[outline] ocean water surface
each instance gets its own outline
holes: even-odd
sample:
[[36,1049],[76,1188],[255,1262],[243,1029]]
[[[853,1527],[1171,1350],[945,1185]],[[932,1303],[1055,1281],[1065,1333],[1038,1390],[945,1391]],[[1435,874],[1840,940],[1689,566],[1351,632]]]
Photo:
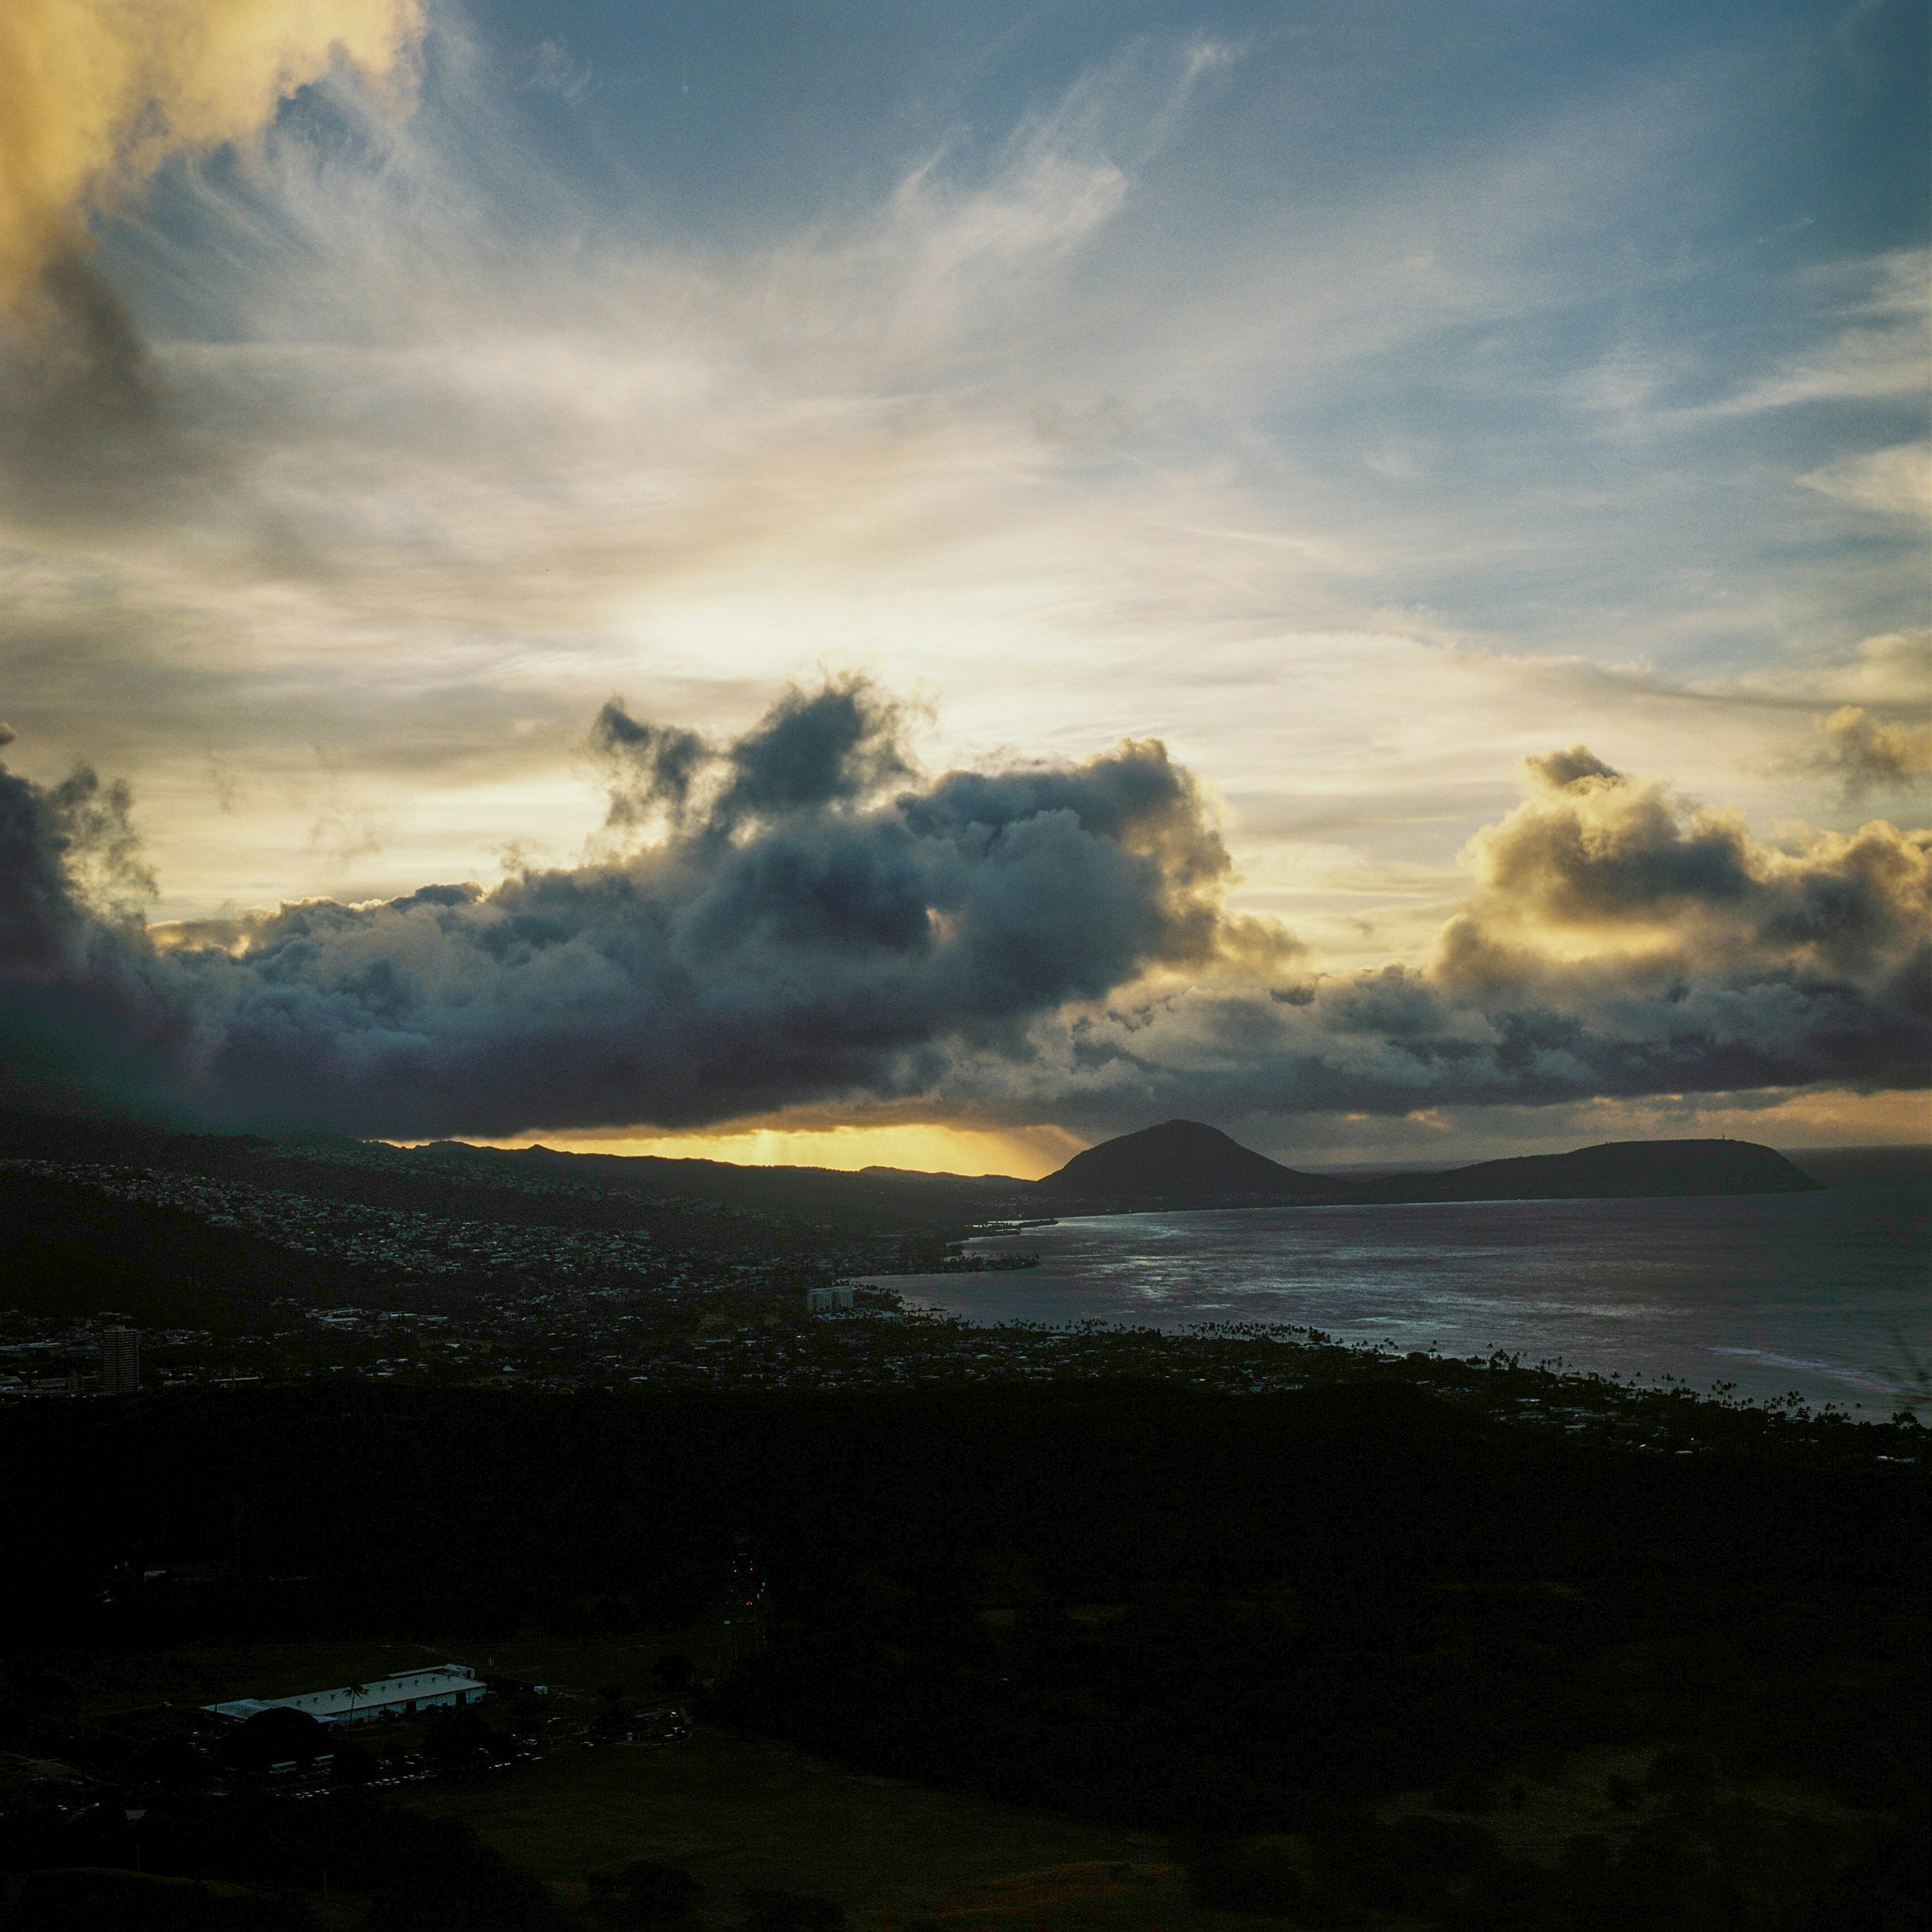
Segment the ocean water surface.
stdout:
[[1932,1254],[1928,1252],[1928,1196],[1922,1186],[1832,1186],[1815,1193],[1685,1199],[1541,1202],[1210,1210],[1082,1217],[969,1244],[969,1252],[1039,1252],[1041,1264],[1026,1270],[888,1277],[909,1301],[979,1322],[1069,1325],[1087,1321],[1172,1330],[1207,1323],[1282,1323],[1317,1328],[1348,1340],[1471,1357],[1501,1349],[1592,1371],[1683,1380],[1701,1390],[1726,1382],[1755,1400],[1797,1392],[1808,1402],[1887,1414],[1915,1395],[1915,1372],[1932,1358]]

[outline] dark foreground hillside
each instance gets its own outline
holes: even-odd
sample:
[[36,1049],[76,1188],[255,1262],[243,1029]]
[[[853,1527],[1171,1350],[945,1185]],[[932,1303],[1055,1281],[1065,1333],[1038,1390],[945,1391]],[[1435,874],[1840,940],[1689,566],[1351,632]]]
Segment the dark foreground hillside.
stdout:
[[[368,1388],[52,1406],[0,1417],[0,1532],[33,1579],[0,1715],[0,1750],[124,1776],[112,1727],[76,1733],[62,1713],[63,1658],[246,1635],[490,1636],[718,1624],[735,1564],[763,1577],[765,1604],[717,1657],[712,1715],[853,1766],[1168,1834],[1191,1864],[1199,1898],[1304,1923],[1830,1927],[1915,1924],[1925,1790],[1927,1544],[1923,1468],[1870,1454],[1882,1432],[1838,1429],[1844,1448],[1646,1453],[1554,1429],[1498,1424],[1391,1372],[1379,1382],[1237,1399],[1133,1382],[832,1394],[619,1398]],[[1514,1798],[1602,1752],[1632,1766],[1617,1832],[1542,1865],[1508,1852]],[[15,1862],[76,1864],[52,1829],[10,1839]],[[292,1872],[328,1806],[282,1817]],[[192,1840],[208,1876],[236,1852],[212,1824]]]

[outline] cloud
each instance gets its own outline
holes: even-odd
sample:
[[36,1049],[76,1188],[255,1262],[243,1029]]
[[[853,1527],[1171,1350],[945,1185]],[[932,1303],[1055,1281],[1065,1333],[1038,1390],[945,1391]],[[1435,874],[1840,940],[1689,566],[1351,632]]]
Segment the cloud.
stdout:
[[1797,670],[1756,670],[1700,684],[1696,692],[1712,696],[1808,709],[1818,703],[1852,704],[1922,710],[1927,690],[1932,686],[1932,628],[1888,632],[1861,640],[1851,657],[1835,662],[1819,662]]
[[143,0],[136,6],[86,0],[12,0],[0,16],[0,312],[30,298],[49,267],[88,252],[88,215],[115,212],[176,154],[206,151],[256,134],[288,94],[325,75],[338,57],[379,74],[391,70],[421,30],[416,0]]
[[1802,483],[1826,496],[1876,514],[1925,520],[1932,511],[1932,443],[1922,441],[1899,444],[1838,461],[1801,476]]
[[164,380],[126,303],[92,263],[95,220],[122,215],[166,163],[247,140],[264,129],[284,100],[345,62],[374,76],[394,70],[421,29],[416,0],[144,0],[136,6],[89,0],[22,0],[0,13],[0,503],[13,523],[39,532],[72,524],[126,533],[187,519],[232,460]]
[[1815,279],[1850,325],[1724,401],[1707,406],[1712,415],[1746,414],[1816,404],[1923,400],[1926,376],[1925,334],[1932,256],[1922,248],[1893,250],[1880,255],[1833,265]]
[[1272,998],[1220,963],[1181,986],[1136,991],[1035,1024],[1025,1064],[960,1061],[948,1084],[956,1105],[1025,1118],[1028,1103],[1060,1124],[1100,1132],[1182,1112],[1229,1122],[1336,1113],[1400,1117],[1435,1108],[1547,1107],[1588,1101],[1833,1087],[1867,1091],[1924,1087],[1932,1078],[1932,834],[1874,821],[1851,833],[1818,832],[1780,848],[1754,840],[1736,813],[1688,809],[1657,782],[1626,776],[1578,746],[1525,761],[1527,799],[1466,849],[1474,890],[1441,931],[1431,958],[1304,982]]
[[56,258],[40,275],[44,328],[28,353],[0,367],[0,502],[16,526],[44,530],[51,524],[127,524],[145,520],[160,493],[176,515],[204,466],[194,442],[155,376],[150,354],[123,301],[91,264],[76,254]]
[[554,36],[540,41],[530,58],[528,86],[532,90],[552,95],[568,103],[574,103],[592,83],[594,76],[590,65],[577,62],[566,40]]
[[0,768],[0,1097],[22,1104],[164,1106],[166,1069],[182,1046],[183,1015],[139,922],[136,902],[154,886],[142,866],[125,786],[101,784],[91,769],[80,767],[58,786],[40,788]]
[[[647,98],[586,14],[568,50],[599,76],[568,114],[531,88],[526,32],[436,8],[411,114],[393,116],[342,67],[235,153],[188,155],[106,223],[88,268],[124,294],[137,333],[97,278],[62,332],[74,380],[1,433],[10,716],[43,782],[85,756],[136,778],[172,914],[314,896],[401,897],[422,880],[470,878],[505,845],[575,854],[587,814],[566,750],[614,687],[645,718],[735,734],[777,682],[815,662],[873,667],[897,688],[944,690],[948,734],[927,761],[975,767],[1007,746],[1066,757],[1154,734],[1232,797],[1240,904],[1289,916],[1332,970],[1418,956],[1460,890],[1454,851],[1508,806],[1513,760],[1588,730],[1606,757],[1747,804],[1759,823],[1822,809],[1818,778],[1788,762],[1815,714],[1853,703],[1892,720],[1864,674],[1833,668],[1858,636],[1916,616],[1922,572],[1898,532],[1819,542],[1852,522],[1792,476],[1922,428],[1886,416],[1677,424],[1668,456],[1580,428],[1564,373],[1621,342],[1676,395],[1730,395],[1858,327],[1892,326],[1868,265],[1826,284],[1705,248],[1690,306],[1678,219],[1708,187],[1711,158],[1783,150],[1738,121],[1739,76],[1556,89],[1462,128],[1364,104],[1364,77],[1408,74],[1418,104],[1442,95],[1432,31],[1384,47],[1262,35],[1240,53],[1124,29],[1106,8],[992,91],[902,92],[851,151]],[[1756,674],[1787,680],[1784,710],[1712,686]],[[1414,459],[1400,488],[1363,464],[1365,450]],[[224,818],[210,751],[248,802]],[[765,77],[804,53],[745,45]],[[1320,848],[1268,828],[1320,815]],[[816,84],[786,71],[784,98],[808,106]]]
[[400,1137],[606,1126],[689,1127],[812,1108],[1114,1130],[1164,1109],[1235,1118],[1813,1086],[1922,1085],[1932,1065],[1932,835],[1878,823],[1774,848],[1754,840],[1735,814],[1686,809],[1660,784],[1623,775],[1580,746],[1526,761],[1526,801],[1469,843],[1473,890],[1426,963],[1312,976],[1283,928],[1228,913],[1228,858],[1201,791],[1158,743],[1133,741],[1081,763],[1015,764],[921,776],[904,746],[900,714],[860,680],[787,693],[752,729],[729,740],[646,724],[614,700],[598,716],[591,744],[610,781],[610,852],[596,862],[354,904],[312,900],[242,919],[142,929],[127,900],[144,887],[124,791],[83,773],[47,789],[0,772],[0,1016],[16,1092],[58,1090],[233,1124],[320,1125]]
[[1531,795],[1512,814],[1476,836],[1465,853],[1478,890],[1444,933],[1436,971],[1450,986],[1540,985],[1576,968],[1599,979],[1607,961],[1628,968],[1631,981],[1681,984],[1687,974],[1736,980],[1756,975],[1853,986],[1899,970],[1924,952],[1932,919],[1932,833],[1905,833],[1880,820],[1850,833],[1819,832],[1782,849],[1756,842],[1735,811],[1684,808],[1664,785],[1613,772],[1580,747],[1556,758],[1526,760]]
[[[139,772],[145,799],[206,784],[209,748],[251,792],[249,840],[178,808],[155,821],[156,848],[179,913],[314,892],[397,893],[421,878],[466,876],[482,851],[523,839],[576,850],[583,803],[562,755],[606,691],[648,680],[652,715],[739,728],[772,684],[815,662],[880,664],[906,686],[943,672],[991,718],[952,754],[974,758],[1012,730],[1000,655],[1018,629],[1051,646],[1028,740],[1054,749],[1075,681],[1089,689],[1090,623],[1045,621],[1046,605],[1088,601],[1096,554],[1135,549],[1134,519],[1105,477],[1070,489],[1031,424],[1039,386],[999,367],[1132,198],[1127,177],[1220,57],[1200,48],[1152,42],[982,142],[895,133],[894,183],[797,232],[694,242],[656,217],[612,220],[609,188],[561,177],[530,130],[521,67],[453,50],[447,10],[438,13],[421,102],[406,120],[384,116],[340,76],[312,90],[248,151],[171,167],[140,218],[117,220],[87,279],[102,315],[120,314],[104,275],[138,296],[148,334],[120,331],[118,360],[68,331],[69,380],[0,365],[0,538],[26,560],[9,577],[11,711],[44,780],[82,755]],[[313,742],[325,742],[389,832],[380,854],[350,831],[317,838]],[[1146,732],[1156,718],[1127,695],[1063,734],[1084,747]]]
[[1861,797],[1874,788],[1919,784],[1932,775],[1932,727],[1886,723],[1870,716],[1862,706],[1840,706],[1819,722],[1828,745],[1816,760],[1816,767],[1840,777],[1848,801]]
[[[537,1125],[698,1125],[842,1095],[927,1091],[955,1049],[1014,1051],[1030,1018],[1162,970],[1199,968],[1222,950],[1252,958],[1258,935],[1220,911],[1227,857],[1192,782],[1155,743],[1130,743],[1085,763],[916,777],[898,741],[896,714],[860,682],[788,694],[749,733],[722,743],[641,725],[614,704],[599,717],[594,742],[616,776],[614,828],[658,824],[663,836],[616,859],[570,871],[526,871],[494,889],[443,885],[370,904],[309,902],[256,917],[148,932],[89,909],[82,888],[88,872],[126,872],[126,798],[85,777],[50,791],[6,777],[7,976],[44,1035],[49,1002],[71,1015],[98,1010],[93,1032],[141,1064],[131,1098],[164,1097],[202,1118],[332,1126],[383,1133],[508,1132]],[[98,1052],[79,1071],[94,1098],[106,1098]]]
[[784,696],[755,729],[728,746],[712,745],[696,732],[639,723],[616,698],[602,707],[592,728],[591,746],[612,781],[607,826],[628,830],[664,820],[682,835],[728,837],[746,824],[876,794],[913,774],[900,742],[901,712],[860,679],[848,676],[812,694],[794,689]]

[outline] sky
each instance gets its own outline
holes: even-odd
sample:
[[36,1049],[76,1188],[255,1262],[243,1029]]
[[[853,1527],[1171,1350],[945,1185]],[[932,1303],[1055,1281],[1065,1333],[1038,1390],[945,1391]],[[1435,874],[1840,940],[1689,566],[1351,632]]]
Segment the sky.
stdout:
[[1789,1146],[1932,1138],[1932,1022],[1926,16],[1915,4],[620,4],[608,0],[14,0],[0,28],[0,1030],[10,1100],[238,1126],[1038,1174],[1096,1138],[1184,1114],[1292,1162],[1450,1160],[1649,1135],[1728,1133]]

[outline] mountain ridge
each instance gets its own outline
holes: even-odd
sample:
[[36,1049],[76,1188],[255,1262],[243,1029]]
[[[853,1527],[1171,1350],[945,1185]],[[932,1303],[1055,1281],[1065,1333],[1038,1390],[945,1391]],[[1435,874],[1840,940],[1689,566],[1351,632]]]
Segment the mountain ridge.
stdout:
[[1284,1198],[1331,1192],[1334,1184],[1287,1167],[1241,1144],[1219,1130],[1201,1122],[1178,1118],[1101,1142],[1076,1155],[1056,1172],[1032,1184],[1035,1192],[1048,1198],[1086,1199],[1132,1194],[1163,1198],[1179,1194],[1226,1201]]
[[[929,1173],[874,1166],[858,1172],[647,1156],[567,1154],[538,1147],[512,1151],[449,1142],[412,1150],[328,1136],[276,1141],[256,1136],[188,1133],[128,1122],[0,1113],[0,1158],[118,1164],[204,1174],[332,1198],[505,1222],[634,1226],[656,1214],[746,1210],[874,1232],[950,1226],[1030,1214],[1253,1205],[1378,1204],[1519,1198],[1580,1198],[1808,1191],[1820,1182],[1771,1148],[1739,1141],[1636,1142],[1373,1178],[1304,1172],[1270,1159],[1202,1122],[1171,1121],[1097,1144],[1042,1180]],[[1892,1163],[1917,1174],[1932,1159],[1932,1149],[1904,1149]]]

